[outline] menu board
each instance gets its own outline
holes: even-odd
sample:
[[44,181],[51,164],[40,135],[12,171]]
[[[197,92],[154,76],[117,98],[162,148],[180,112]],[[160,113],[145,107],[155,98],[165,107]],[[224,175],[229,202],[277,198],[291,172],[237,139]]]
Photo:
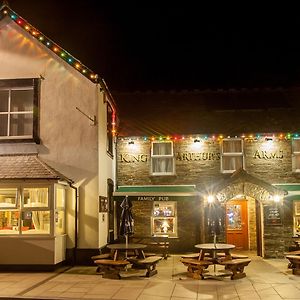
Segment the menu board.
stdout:
[[281,207],[277,206],[273,205],[275,206],[265,206],[264,208],[265,224],[268,225],[282,225],[282,212]]

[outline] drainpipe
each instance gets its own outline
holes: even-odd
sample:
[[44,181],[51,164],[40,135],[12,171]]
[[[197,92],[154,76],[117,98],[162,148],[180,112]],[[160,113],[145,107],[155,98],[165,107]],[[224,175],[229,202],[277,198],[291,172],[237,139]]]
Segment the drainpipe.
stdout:
[[76,264],[77,260],[77,256],[78,238],[78,206],[79,192],[77,187],[76,187],[71,183],[69,183],[69,186],[73,189],[75,190],[75,209],[74,224],[74,228],[75,236],[74,234],[75,243],[73,251],[73,266]]

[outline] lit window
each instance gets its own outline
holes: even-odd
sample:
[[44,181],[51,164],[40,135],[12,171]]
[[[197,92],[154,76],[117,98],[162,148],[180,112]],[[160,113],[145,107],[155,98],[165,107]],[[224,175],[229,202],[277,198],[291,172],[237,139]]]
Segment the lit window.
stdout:
[[154,202],[153,206],[152,221],[152,235],[157,236],[164,236],[177,237],[177,213],[176,202],[166,201],[156,201],[158,202]]
[[55,217],[55,226],[56,234],[64,234],[65,232],[65,189],[61,188],[62,187],[57,187],[56,192],[56,198]]
[[32,139],[37,140],[37,116],[38,96],[38,79],[17,79],[15,80],[0,80],[0,140],[9,139]]
[[292,150],[293,154],[292,159],[292,167],[294,172],[300,172],[300,139],[293,139],[292,142]]
[[171,142],[152,142],[151,157],[151,171],[152,175],[173,175],[174,173],[174,164],[173,143]]
[[49,195],[49,191],[47,187],[31,188],[23,187],[25,188],[0,188],[0,235],[21,234],[25,235],[34,234],[50,234],[50,222]]
[[293,200],[294,208],[294,228],[293,232],[295,236],[296,235],[300,236],[300,200],[295,200],[294,202]]
[[243,168],[244,163],[243,162],[244,159],[243,154],[243,141],[240,139],[224,139],[222,143],[222,149],[221,168],[221,172],[224,173],[232,173],[237,170],[241,168]]

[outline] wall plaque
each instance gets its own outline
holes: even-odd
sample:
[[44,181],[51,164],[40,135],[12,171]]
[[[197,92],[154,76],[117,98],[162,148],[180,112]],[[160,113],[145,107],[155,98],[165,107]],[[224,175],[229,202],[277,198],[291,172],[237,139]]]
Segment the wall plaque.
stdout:
[[265,206],[264,209],[264,214],[265,224],[268,225],[282,225],[282,208],[278,206],[273,206],[269,205],[271,206]]

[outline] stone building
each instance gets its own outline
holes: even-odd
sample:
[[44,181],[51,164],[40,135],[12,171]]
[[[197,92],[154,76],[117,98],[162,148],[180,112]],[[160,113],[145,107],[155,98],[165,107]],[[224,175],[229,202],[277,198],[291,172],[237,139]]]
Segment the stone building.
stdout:
[[[300,152],[299,125],[297,96],[300,91],[297,87],[238,89],[171,92],[157,92],[115,93],[121,113],[120,129],[117,144],[117,189],[114,194],[116,203],[126,195],[132,200],[136,235],[153,236],[167,236],[170,244],[170,252],[194,251],[194,244],[212,241],[215,237],[218,241],[234,244],[237,249],[252,250],[265,257],[282,257],[284,252],[294,245],[293,239],[297,234],[300,226]],[[138,107],[142,107],[142,112],[137,113]]]

